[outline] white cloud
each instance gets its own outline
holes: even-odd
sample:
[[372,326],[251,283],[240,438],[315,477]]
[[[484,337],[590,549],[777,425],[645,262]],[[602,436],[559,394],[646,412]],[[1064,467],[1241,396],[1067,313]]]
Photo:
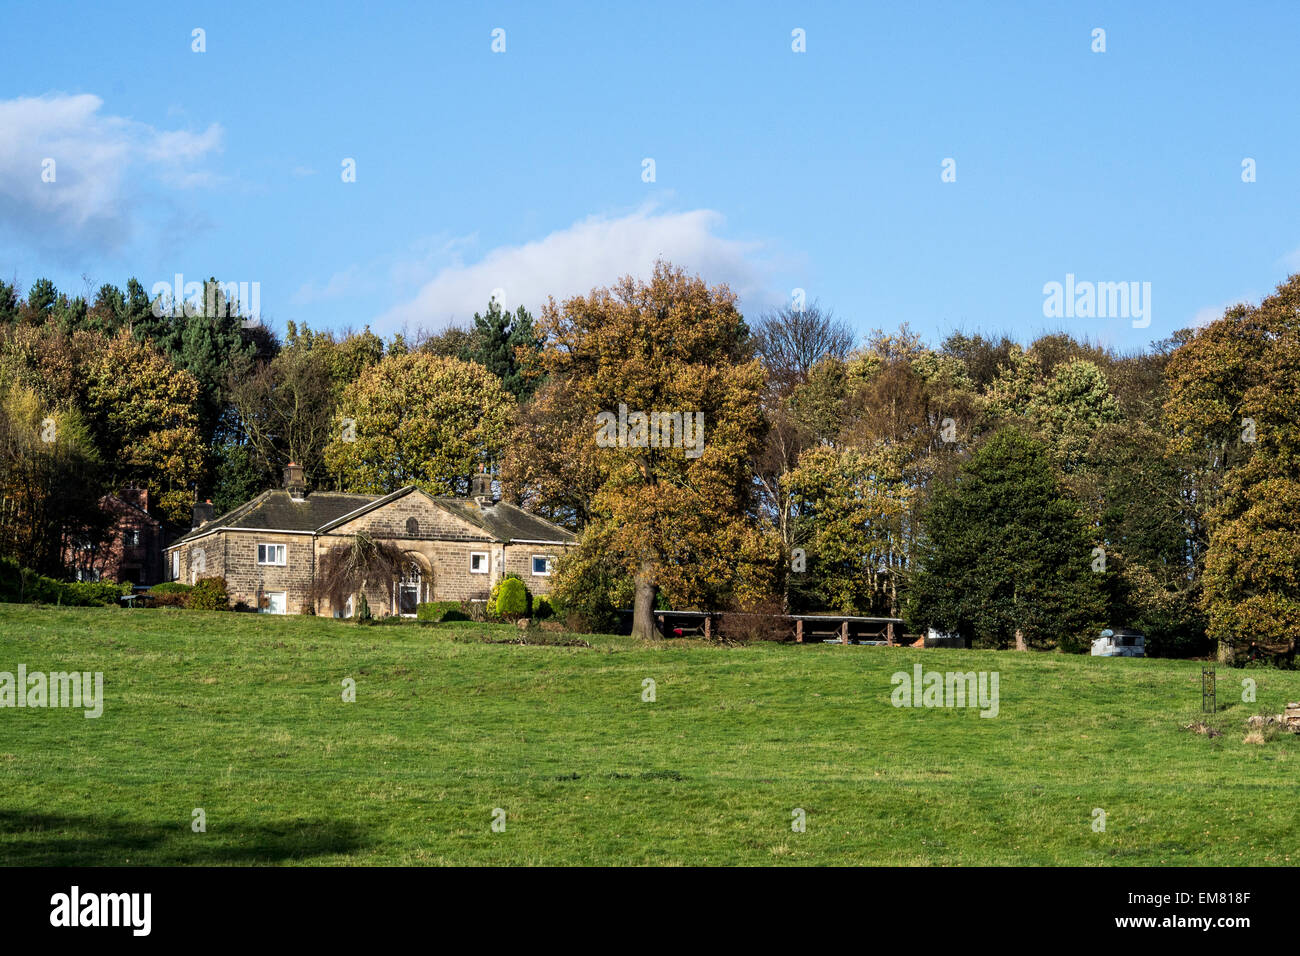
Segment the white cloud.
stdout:
[[[46,249],[77,250],[115,250],[131,240],[136,216],[154,184],[180,189],[211,184],[215,177],[195,166],[220,147],[223,129],[215,123],[202,132],[159,130],[138,121],[101,113],[102,99],[90,94],[55,94],[0,101],[0,229],[10,238]],[[54,182],[42,179],[46,159],[54,160]]]
[[726,282],[750,310],[770,306],[784,298],[764,281],[763,243],[722,238],[716,233],[724,221],[720,213],[705,209],[677,213],[657,212],[650,206],[618,218],[593,216],[532,242],[494,249],[473,264],[464,264],[458,257],[425,280],[411,298],[380,315],[372,324],[383,333],[404,327],[441,328],[453,320],[465,320],[485,307],[495,289],[503,289],[507,309],[523,305],[536,313],[550,295],[558,300],[611,284],[626,274],[648,279],[657,258],[664,258],[713,284]]

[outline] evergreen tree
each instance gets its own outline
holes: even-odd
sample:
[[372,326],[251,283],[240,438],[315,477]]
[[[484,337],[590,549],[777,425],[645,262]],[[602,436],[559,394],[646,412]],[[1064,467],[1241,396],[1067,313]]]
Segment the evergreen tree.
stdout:
[[1104,622],[1106,608],[1092,543],[1076,507],[1066,497],[1044,446],[1013,427],[992,436],[959,471],[953,482],[937,489],[922,517],[922,536],[918,544],[919,565],[909,599],[909,620],[913,625],[960,633],[975,646],[996,647],[1057,646],[1073,652],[1086,648],[1092,635]]
[[522,305],[512,314],[502,309],[494,298],[489,304],[485,314],[474,313],[474,340],[466,359],[477,362],[501,379],[505,387],[521,403],[533,394],[539,384],[534,368],[530,368],[529,355],[536,356],[540,351],[540,341],[535,329],[532,315]]

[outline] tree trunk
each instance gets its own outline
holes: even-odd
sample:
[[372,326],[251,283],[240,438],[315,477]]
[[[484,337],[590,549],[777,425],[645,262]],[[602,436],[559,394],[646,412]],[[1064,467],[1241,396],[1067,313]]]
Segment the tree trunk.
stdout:
[[656,635],[654,620],[654,612],[658,589],[655,581],[652,562],[642,560],[634,579],[635,588],[632,637],[643,639],[654,639]]
[[1016,647],[1016,651],[1024,651],[1027,649],[1024,637],[1022,632],[1018,627],[1015,633]]

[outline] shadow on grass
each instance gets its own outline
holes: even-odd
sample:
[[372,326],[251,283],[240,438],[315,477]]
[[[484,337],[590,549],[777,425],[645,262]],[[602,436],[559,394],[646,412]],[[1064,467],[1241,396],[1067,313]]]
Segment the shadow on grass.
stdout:
[[213,827],[210,822],[208,833],[192,833],[188,821],[164,826],[98,817],[0,810],[0,866],[216,865],[290,864],[328,855],[350,853],[366,845],[361,828],[351,823],[316,819],[293,819],[255,826]]

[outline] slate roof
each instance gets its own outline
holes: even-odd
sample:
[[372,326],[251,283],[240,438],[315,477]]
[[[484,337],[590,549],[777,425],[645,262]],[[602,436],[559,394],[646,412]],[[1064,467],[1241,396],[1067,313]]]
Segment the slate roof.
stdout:
[[315,492],[296,502],[284,489],[265,492],[248,502],[191,531],[179,539],[176,544],[201,536],[219,528],[313,532],[320,527],[377,500],[382,496],[325,492]]
[[295,500],[284,490],[268,491],[179,538],[174,546],[224,528],[271,531],[321,532],[413,492],[424,494],[435,504],[459,518],[483,530],[501,543],[520,541],[571,543],[577,539],[571,532],[511,504],[500,501],[483,508],[472,498],[442,497],[429,495],[412,485],[387,495],[350,494],[334,492],[313,492],[301,500]]
[[434,502],[462,519],[478,525],[505,544],[514,541],[556,542],[573,543],[577,537],[570,532],[515,505],[504,502],[497,502],[482,509],[474,499],[435,497]]

